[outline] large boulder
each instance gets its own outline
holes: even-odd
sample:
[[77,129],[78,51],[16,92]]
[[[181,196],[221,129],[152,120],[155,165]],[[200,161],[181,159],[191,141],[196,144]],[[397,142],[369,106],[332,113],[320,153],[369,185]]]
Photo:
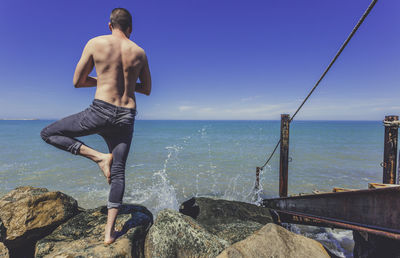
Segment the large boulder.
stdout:
[[227,247],[230,246],[228,242],[210,233],[198,224],[195,220],[190,217],[173,210],[166,209],[159,212],[154,224],[150,229],[146,237],[145,246],[145,258],[160,257],[215,257]]
[[239,258],[244,257],[248,258],[275,257],[321,257],[330,257],[321,244],[316,241],[291,232],[275,224],[270,223],[266,225],[247,238],[241,241],[236,243],[224,250],[221,254],[216,257],[221,258]]
[[184,214],[193,218],[203,227],[211,233],[216,235],[232,244],[249,236],[254,232],[262,228],[265,224],[273,222],[273,221],[268,208],[257,206],[253,204],[236,201],[232,201],[217,199],[202,197],[194,197],[181,204],[179,211]]
[[119,236],[113,244],[109,245],[104,245],[104,232],[107,219],[107,207],[103,206],[83,212],[61,225],[50,235],[38,241],[36,245],[35,257],[143,257],[144,240],[147,232],[153,221],[153,217],[150,211],[143,206],[128,204],[124,204],[120,208],[116,223],[116,230],[119,231]]
[[[36,241],[41,238],[49,234],[59,225],[78,213],[78,205],[76,200],[66,194],[59,192],[50,192],[44,188],[37,188],[29,186],[25,186],[16,188],[4,196],[0,200],[0,239],[9,249],[13,256],[17,256],[28,255],[25,253],[32,253]],[[22,250],[25,254],[20,254]]]

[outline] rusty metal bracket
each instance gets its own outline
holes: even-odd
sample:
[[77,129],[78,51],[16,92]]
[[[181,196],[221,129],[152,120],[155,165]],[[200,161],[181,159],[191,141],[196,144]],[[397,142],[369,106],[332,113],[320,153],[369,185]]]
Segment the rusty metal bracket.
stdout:
[[400,240],[400,223],[397,221],[400,216],[400,186],[383,188],[331,193],[323,193],[315,195],[306,195],[291,197],[268,199],[263,200],[263,205],[273,210],[280,222],[303,224],[318,226],[342,228],[362,231]]

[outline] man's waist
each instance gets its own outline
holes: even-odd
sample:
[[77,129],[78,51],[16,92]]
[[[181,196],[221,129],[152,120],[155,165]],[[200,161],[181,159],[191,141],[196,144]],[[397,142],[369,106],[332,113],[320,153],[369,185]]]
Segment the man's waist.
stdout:
[[119,104],[123,101],[120,100],[118,101],[111,101],[114,99],[107,100],[109,99],[99,98],[96,96],[93,101],[93,104],[99,105],[105,108],[108,108],[114,110],[123,110],[127,111],[132,110],[130,111],[136,110],[136,106],[135,103],[130,103],[126,105],[117,105]]
[[130,108],[118,106],[115,105],[110,103],[103,100],[98,99],[94,99],[91,106],[96,110],[100,112],[104,113],[107,115],[128,114],[126,113],[136,114],[136,108]]

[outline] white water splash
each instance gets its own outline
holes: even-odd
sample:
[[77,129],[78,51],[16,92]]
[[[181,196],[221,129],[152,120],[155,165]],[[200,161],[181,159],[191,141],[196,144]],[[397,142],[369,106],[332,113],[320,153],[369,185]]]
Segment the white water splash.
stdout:
[[282,226],[289,230],[293,232],[315,240],[319,242],[325,246],[331,252],[338,257],[342,257],[346,258],[349,257],[353,257],[354,239],[353,241],[352,231],[348,230],[337,229],[323,228],[312,226],[299,225],[284,223],[282,223]]
[[157,214],[160,210],[168,208],[178,210],[178,202],[177,197],[174,186],[170,183],[167,172],[168,168],[168,165],[171,160],[177,159],[177,156],[182,147],[175,145],[164,147],[168,152],[162,168],[154,173],[152,177],[152,185],[144,189],[141,187],[134,187],[133,189],[125,198],[126,201],[133,203],[144,204],[142,203],[151,204],[150,208],[153,214]]
[[130,167],[134,168],[138,167],[141,167],[145,165],[146,164],[132,164],[134,165],[130,165]]
[[260,179],[258,189],[256,185],[257,184],[255,180],[254,185],[253,187],[252,187],[246,196],[245,200],[243,201],[249,202],[258,206],[260,206],[265,196],[263,196],[264,191],[264,187],[263,187],[265,179],[264,175],[266,171],[267,172],[272,172],[271,166],[269,165],[268,164],[265,168],[261,169],[260,168],[259,181]]

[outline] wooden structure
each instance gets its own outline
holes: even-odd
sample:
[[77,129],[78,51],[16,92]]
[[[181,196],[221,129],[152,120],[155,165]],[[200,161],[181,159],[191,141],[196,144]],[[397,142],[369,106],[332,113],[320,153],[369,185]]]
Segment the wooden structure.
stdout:
[[[390,184],[395,184],[396,182],[397,149],[398,139],[398,126],[391,126],[387,125],[389,126],[385,126],[384,150],[383,171],[383,183]],[[386,116],[384,122],[391,122],[396,121],[400,118],[397,116]]]
[[312,194],[287,197],[288,181],[289,119],[289,115],[281,115],[281,140],[279,194],[281,198],[264,199],[262,204],[270,209],[277,223],[290,223],[339,228],[361,231],[394,239],[400,240],[400,224],[398,220],[400,217],[400,185],[396,184],[397,149],[398,129],[398,123],[391,123],[399,120],[397,116],[387,116],[384,121],[385,129],[384,155],[382,164],[383,168],[383,183],[370,183],[368,189],[360,190],[335,187],[331,193],[316,191]]
[[288,173],[289,151],[289,132],[290,118],[288,114],[282,114],[281,117],[281,123],[280,146],[280,157],[279,180],[279,196],[282,197],[286,197],[288,192]]

